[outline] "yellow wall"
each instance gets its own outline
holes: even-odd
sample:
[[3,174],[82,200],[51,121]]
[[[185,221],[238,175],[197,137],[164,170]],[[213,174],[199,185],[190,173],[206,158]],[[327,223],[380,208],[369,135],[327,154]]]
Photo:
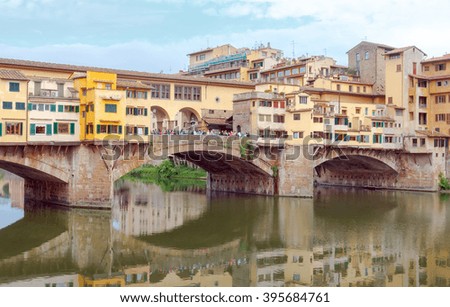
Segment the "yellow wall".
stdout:
[[[28,96],[28,92],[27,85],[28,81],[24,81],[6,80],[0,79],[0,121],[1,125],[0,142],[26,142],[27,130],[26,119],[27,117],[26,104]],[[21,135],[9,134],[7,132],[7,123],[22,123],[22,131]],[[10,92],[9,83],[12,82],[19,83],[19,92]],[[25,110],[16,110],[16,102],[25,103]],[[12,109],[5,109],[3,103],[6,102],[12,102]]]

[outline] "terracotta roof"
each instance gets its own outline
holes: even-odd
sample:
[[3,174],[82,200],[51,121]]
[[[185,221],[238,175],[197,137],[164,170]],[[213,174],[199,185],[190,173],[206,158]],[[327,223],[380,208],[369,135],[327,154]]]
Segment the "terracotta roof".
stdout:
[[28,81],[29,79],[24,75],[20,72],[16,70],[0,70],[0,79],[12,80],[23,81]]
[[216,118],[204,117],[201,119],[207,123],[207,124],[220,125],[228,125],[227,118]]
[[440,61],[450,61],[450,54],[446,54],[446,55],[439,57],[433,57],[429,59],[423,60],[422,63],[428,63]]
[[424,135],[430,137],[443,137],[447,138],[450,137],[450,135],[441,132],[430,130],[416,130],[416,133]]
[[390,46],[383,44],[375,43],[366,41],[362,41],[348,51],[347,52],[347,53],[352,50],[359,46],[360,45],[364,44],[366,45],[370,45],[387,49],[395,49],[395,47]]
[[420,51],[426,56],[426,53],[421,50],[415,46],[405,46],[407,47],[397,48],[385,53],[385,55],[389,55],[399,53],[403,53],[403,52],[412,48],[415,48]]
[[131,80],[118,79],[117,82],[117,87],[134,88],[142,89],[146,89],[150,90],[154,88],[151,85],[142,83],[142,82]]
[[429,80],[434,80],[449,79],[450,77],[450,75],[449,74],[443,75],[435,75],[431,76],[419,75],[413,75],[411,74],[408,76],[413,77],[420,79]]
[[[61,64],[24,60],[0,58],[0,67],[10,66],[28,68],[32,68],[44,70],[46,69],[51,70],[57,70],[72,73],[78,72],[83,73],[87,71],[92,71],[114,73],[123,78],[131,78],[154,79],[160,80],[164,79],[168,82],[173,81],[214,84],[239,86],[243,87],[254,88],[254,83],[232,80],[215,79],[197,76],[185,76],[177,74],[150,73],[146,72],[128,70],[96,67],[71,65],[69,64]],[[75,78],[79,78],[78,73]]]
[[394,122],[395,120],[393,118],[382,116],[373,116],[369,117],[366,117],[372,120],[383,121],[390,121]]

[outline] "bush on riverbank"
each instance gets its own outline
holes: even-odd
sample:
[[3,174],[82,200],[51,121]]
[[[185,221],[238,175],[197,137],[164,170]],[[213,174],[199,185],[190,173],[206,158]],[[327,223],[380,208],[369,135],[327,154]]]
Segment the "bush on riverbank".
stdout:
[[164,160],[159,166],[145,165],[132,171],[124,176],[123,179],[134,181],[140,181],[146,183],[153,183],[159,185],[163,191],[185,190],[189,187],[205,188],[206,184],[204,180],[206,177],[206,171],[199,168],[194,168],[184,165],[175,165],[171,160]]
[[439,185],[442,191],[443,190],[450,190],[450,185],[449,180],[445,177],[443,173],[440,173],[439,176]]
[[161,164],[157,166],[149,165],[145,165],[132,171],[126,175],[127,177],[131,176],[141,178],[157,178],[164,179],[177,178],[200,179],[204,179],[206,176],[206,171],[200,168],[194,168],[184,165],[175,165],[171,160],[164,160]]

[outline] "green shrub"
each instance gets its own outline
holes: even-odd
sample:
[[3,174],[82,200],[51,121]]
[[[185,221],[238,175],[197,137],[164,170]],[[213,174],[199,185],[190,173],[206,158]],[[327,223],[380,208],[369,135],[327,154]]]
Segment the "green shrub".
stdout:
[[445,177],[443,173],[440,173],[439,176],[439,185],[442,190],[450,190],[450,185],[449,180]]

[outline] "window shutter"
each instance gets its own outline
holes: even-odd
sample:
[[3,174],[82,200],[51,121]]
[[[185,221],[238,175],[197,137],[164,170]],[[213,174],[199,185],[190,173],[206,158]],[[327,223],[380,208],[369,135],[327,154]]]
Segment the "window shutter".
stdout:
[[118,133],[121,134],[122,134],[122,127],[120,124],[118,127]]
[[344,123],[346,125],[348,125],[348,118],[345,118]]
[[100,126],[98,123],[96,130],[97,130],[97,134],[101,133],[100,132]]
[[75,112],[78,113],[79,113],[79,106],[76,106],[75,108]]
[[335,125],[338,125],[338,118],[335,118]]
[[148,114],[148,112],[147,108],[144,108],[144,116],[147,116]]
[[148,135],[149,133],[149,128],[147,127],[145,127],[145,135]]
[[373,135],[373,142],[375,145],[376,141],[376,135]]
[[50,104],[50,111],[52,112],[56,112],[56,105],[52,104],[51,106]]
[[46,124],[46,135],[52,135],[52,125],[50,124]]
[[35,135],[35,129],[36,131],[35,127],[35,124],[30,124],[30,135]]
[[53,124],[53,134],[58,134],[58,124],[59,123],[55,122]]
[[64,110],[64,106],[62,105],[58,105],[58,112],[63,112]]
[[32,109],[32,104],[30,103],[28,103],[28,111],[31,111]]
[[134,127],[133,130],[133,134],[136,135],[138,134],[138,127]]
[[75,134],[75,123],[70,123],[70,134],[73,135]]
[[2,127],[2,123],[0,121],[0,138],[2,135],[3,131]]

